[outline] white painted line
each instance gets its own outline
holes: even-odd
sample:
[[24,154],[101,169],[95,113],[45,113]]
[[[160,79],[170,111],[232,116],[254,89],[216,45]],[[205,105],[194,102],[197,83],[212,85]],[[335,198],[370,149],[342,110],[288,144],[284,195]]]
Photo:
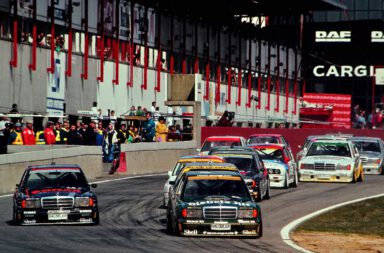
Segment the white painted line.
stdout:
[[[132,176],[119,178],[113,179],[104,180],[100,181],[90,182],[92,184],[101,184],[110,182],[126,180],[138,178],[142,178],[158,176],[167,175],[167,173],[163,173],[159,174],[154,174],[144,175]],[[4,198],[13,196],[13,194],[9,194],[5,195],[0,195],[0,198]]]
[[366,200],[380,197],[384,197],[384,193],[368,197],[361,198],[350,201],[337,204],[317,211],[295,220],[284,227],[282,229],[280,232],[281,237],[284,242],[291,247],[301,252],[308,253],[312,253],[312,252],[301,247],[294,242],[290,237],[290,232],[306,221],[315,217],[319,215],[334,209],[351,204],[359,202]]

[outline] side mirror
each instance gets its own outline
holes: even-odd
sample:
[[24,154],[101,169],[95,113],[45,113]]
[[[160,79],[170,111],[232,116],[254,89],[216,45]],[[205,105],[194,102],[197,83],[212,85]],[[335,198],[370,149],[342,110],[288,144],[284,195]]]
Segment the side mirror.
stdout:
[[285,157],[284,160],[285,163],[288,163],[290,161],[289,157]]
[[199,149],[196,149],[197,152],[201,152],[201,149],[197,148]]
[[303,147],[300,145],[298,145],[298,148],[301,149]]
[[171,185],[175,185],[175,181],[169,181],[170,186]]
[[168,171],[168,176],[171,177],[172,175],[172,171]]
[[91,184],[92,189],[93,188],[97,188],[97,184]]

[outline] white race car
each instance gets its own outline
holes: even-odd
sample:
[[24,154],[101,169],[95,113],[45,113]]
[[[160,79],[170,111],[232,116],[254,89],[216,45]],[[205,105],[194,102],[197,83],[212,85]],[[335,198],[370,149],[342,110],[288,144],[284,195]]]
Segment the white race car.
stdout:
[[355,145],[350,141],[345,138],[332,138],[334,139],[315,140],[311,143],[304,157],[299,162],[299,181],[306,181],[350,182],[363,181],[363,171],[359,153]]

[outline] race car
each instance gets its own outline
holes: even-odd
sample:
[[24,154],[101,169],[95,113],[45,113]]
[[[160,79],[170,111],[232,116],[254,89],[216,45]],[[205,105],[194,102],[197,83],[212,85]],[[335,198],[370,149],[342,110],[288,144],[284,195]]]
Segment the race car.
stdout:
[[88,224],[99,224],[99,219],[98,202],[95,194],[89,188],[98,186],[95,184],[89,185],[83,172],[78,165],[42,165],[40,166],[31,166],[27,167],[17,187],[13,197],[13,220],[14,224],[26,225],[63,223]]
[[211,148],[219,146],[225,146],[232,147],[241,146],[245,146],[246,142],[244,138],[240,136],[212,136],[207,138],[206,138],[202,146],[202,148],[197,150],[202,155],[207,155],[211,149]]
[[169,182],[171,181],[175,181],[176,178],[179,173],[184,166],[185,164],[190,163],[200,162],[201,163],[224,163],[224,159],[220,157],[214,156],[203,156],[196,155],[192,156],[184,156],[179,159],[175,165],[172,171],[168,171],[168,178],[163,188],[163,206],[167,206],[169,199],[169,189],[170,185]]
[[336,182],[350,182],[363,181],[363,169],[358,150],[352,142],[345,138],[332,138],[334,139],[315,140],[311,143],[304,158],[301,159],[299,163],[299,181]]
[[384,144],[381,138],[367,137],[354,137],[350,139],[355,145],[359,151],[361,156],[360,158],[362,162],[363,166],[364,174],[379,174],[384,175]]
[[246,236],[261,237],[263,233],[261,210],[259,206],[254,202],[240,173],[235,171],[189,171],[183,174],[177,187],[171,187],[171,196],[167,211],[167,230],[173,234],[185,236]]
[[268,169],[270,182],[271,187],[282,188],[296,187],[298,183],[298,178],[297,165],[293,157],[289,151],[284,145],[274,144],[253,144],[255,145],[248,145],[256,150],[257,150],[259,156],[263,162],[265,167]]
[[251,193],[255,200],[260,202],[264,199],[270,199],[270,185],[269,174],[263,163],[258,156],[254,149],[247,147],[230,149],[215,149],[211,150],[209,154],[212,155],[223,157],[227,163],[231,163],[235,165],[243,176],[246,183]]

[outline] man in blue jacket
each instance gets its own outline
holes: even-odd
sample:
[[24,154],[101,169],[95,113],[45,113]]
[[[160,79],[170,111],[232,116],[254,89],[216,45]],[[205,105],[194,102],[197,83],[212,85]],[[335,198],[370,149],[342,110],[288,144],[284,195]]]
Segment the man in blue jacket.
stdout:
[[146,120],[143,124],[142,133],[143,131],[143,138],[145,142],[152,142],[154,141],[155,131],[155,123],[151,116],[152,116],[150,112],[147,112],[146,114],[147,122]]

